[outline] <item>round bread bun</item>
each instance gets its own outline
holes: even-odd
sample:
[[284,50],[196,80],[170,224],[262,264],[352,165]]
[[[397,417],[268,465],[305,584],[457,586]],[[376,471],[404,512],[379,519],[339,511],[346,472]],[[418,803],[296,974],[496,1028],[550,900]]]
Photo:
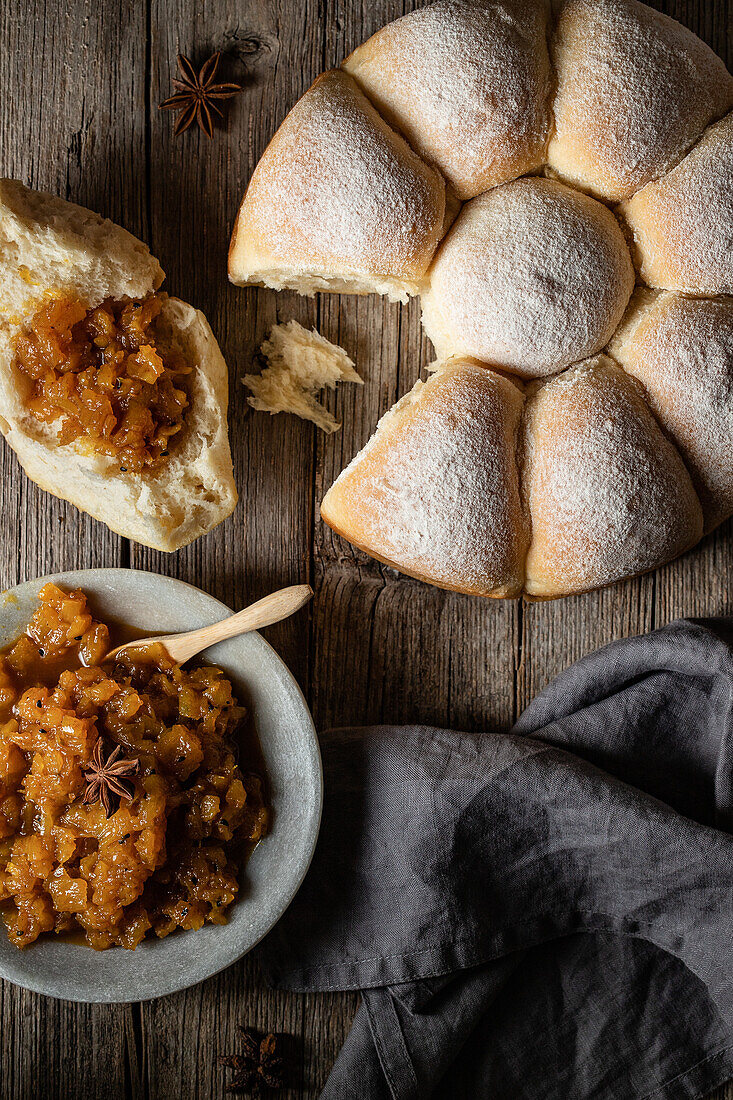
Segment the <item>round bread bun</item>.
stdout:
[[608,357],[600,356],[540,384],[527,399],[523,429],[522,491],[532,530],[526,565],[526,593],[537,598],[554,598],[595,588],[657,567],[695,545],[702,533],[702,509],[682,459],[656,423],[644,399],[642,388]]
[[722,61],[701,40],[676,21],[634,0],[563,0],[552,40],[551,53],[557,81],[554,109],[555,129],[548,148],[548,165],[561,178],[607,201],[621,201],[651,181],[669,171],[698,139],[707,125],[733,108],[733,80]]
[[320,512],[324,520],[353,544],[404,573],[441,587],[472,594],[499,597],[516,596],[521,592],[528,531],[520,500],[516,450],[524,394],[514,381],[469,360],[453,360],[424,383],[420,382],[383,417],[373,438],[342,473],[326,495]]
[[438,172],[424,163],[402,138],[383,121],[349,74],[336,70],[322,74],[288,114],[257,165],[240,207],[229,250],[229,279],[236,284],[261,284],[278,290],[289,287],[307,295],[322,290],[385,294],[401,302],[418,293],[436,248],[455,209],[455,200],[447,200],[445,183]]
[[690,298],[670,293],[657,294],[649,290],[636,292],[624,323],[610,346],[610,352],[644,387],[647,399],[657,419],[682,454],[703,506],[705,530],[709,531],[733,513],[733,298],[704,299]]
[[123,472],[113,457],[84,450],[83,440],[61,446],[58,442],[57,425],[42,423],[30,413],[25,403],[31,384],[14,366],[14,339],[49,296],[69,295],[92,309],[107,298],[144,298],[157,289],[165,276],[145,245],[118,226],[92,212],[51,195],[28,190],[18,181],[0,180],[0,428],[32,481],[100,520],[120,535],[160,550],[173,551],[210,530],[232,512],[237,500],[227,430],[228,377],[226,365],[205,316],[188,304],[166,295],[156,329],[158,346],[181,352],[192,369],[187,381],[189,403],[182,430],[171,439],[169,456],[141,473]]
[[622,231],[611,212],[604,205],[553,180],[529,178],[502,185],[465,205],[439,251],[429,273],[429,288],[423,298],[423,324],[441,360],[453,355],[470,356],[528,378],[544,376],[599,351],[607,343],[623,315],[634,285],[633,267]]
[[700,294],[733,294],[733,112],[707,130],[698,144],[677,167],[659,181],[650,183],[621,206],[620,210],[633,236],[635,261],[643,282],[653,287]]
[[494,186],[540,168],[544,160],[551,116],[549,105],[551,86],[547,40],[548,4],[543,0],[505,0],[500,4],[477,0],[443,0],[411,13],[382,28],[351,54],[342,67],[354,76],[384,118],[403,133],[419,155],[437,166],[462,200],[469,199]]

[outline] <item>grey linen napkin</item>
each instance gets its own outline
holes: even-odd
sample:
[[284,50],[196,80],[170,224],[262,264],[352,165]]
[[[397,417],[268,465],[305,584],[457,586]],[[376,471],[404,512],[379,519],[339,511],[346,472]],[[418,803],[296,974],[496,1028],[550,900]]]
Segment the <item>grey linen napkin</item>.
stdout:
[[362,990],[363,1002],[323,1093],[324,1100],[422,1100],[428,1098],[603,1100],[700,1097],[733,1075],[733,621],[679,621],[648,636],[615,643],[569,668],[530,705],[510,734],[470,734],[418,726],[335,730],[323,738],[326,791],[322,832],[311,869],[294,903],[260,950],[266,976],[274,986],[296,990]]

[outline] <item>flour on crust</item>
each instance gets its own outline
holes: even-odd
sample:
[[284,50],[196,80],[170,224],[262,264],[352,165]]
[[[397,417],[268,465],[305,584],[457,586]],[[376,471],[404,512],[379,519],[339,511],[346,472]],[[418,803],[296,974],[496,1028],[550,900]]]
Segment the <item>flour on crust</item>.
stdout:
[[413,576],[439,586],[484,596],[516,596],[521,592],[528,530],[520,499],[516,458],[517,438],[524,397],[520,384],[473,362],[459,359],[448,362],[425,383],[420,382],[383,417],[373,437],[334,483],[323,501],[321,513],[328,524],[373,556]]
[[494,186],[539,169],[544,160],[551,122],[550,96],[552,85],[547,44],[548,3],[543,0],[504,0],[500,3],[488,3],[484,0],[440,0],[384,26],[351,54],[342,67],[352,74],[386,120],[405,135],[413,148],[425,159],[437,166],[462,200],[470,198]]
[[612,341],[609,351],[644,387],[646,397],[658,421],[679,450],[690,472],[703,506],[706,530],[711,530],[733,513],[733,298],[702,299],[642,290],[635,295],[624,323]]
[[548,148],[548,164],[562,179],[609,201],[620,201],[673,168],[698,139],[707,125],[733,108],[733,78],[720,58],[703,42],[679,22],[635,0],[563,0],[550,47],[557,81],[554,109],[555,129]]
[[445,184],[439,173],[422,161],[399,135],[384,122],[348,74],[334,71],[322,74],[288,114],[257,165],[241,205],[230,245],[229,278],[237,284],[261,284],[277,289],[291,288],[308,295],[323,290],[384,294],[401,301],[419,292],[428,266],[450,216]]
[[440,360],[452,355],[468,355],[526,377],[544,376],[597,352],[606,344],[621,319],[633,288],[634,272],[624,236],[612,213],[602,204],[555,181],[529,177],[498,187],[465,205],[439,251],[429,273],[429,289],[423,297],[423,323]]
[[733,294],[733,112],[709,128],[700,141],[678,166],[660,180],[650,183],[620,207],[620,213],[627,223],[633,237],[636,262],[642,281],[653,287],[705,295]]
[[535,386],[528,398],[523,429],[523,495],[530,517],[532,536],[526,564],[526,592],[533,597],[550,598],[586,591],[660,566],[693,546],[702,535],[702,509],[680,455],[662,432],[646,404],[641,387],[606,356],[600,356]]

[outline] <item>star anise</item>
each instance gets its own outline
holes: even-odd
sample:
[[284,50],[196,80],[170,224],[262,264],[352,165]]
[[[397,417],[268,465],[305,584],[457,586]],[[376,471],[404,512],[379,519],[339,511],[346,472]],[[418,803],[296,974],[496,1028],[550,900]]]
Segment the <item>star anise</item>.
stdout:
[[94,745],[90,762],[83,769],[87,785],[81,802],[88,805],[100,800],[105,813],[105,817],[109,818],[114,809],[118,808],[121,800],[131,801],[134,795],[134,784],[131,779],[139,771],[139,758],[121,760],[122,746],[118,745],[106,758],[102,735]]
[[238,1027],[243,1043],[244,1053],[219,1057],[219,1064],[230,1068],[234,1071],[230,1083],[226,1088],[227,1092],[249,1091],[252,1096],[260,1096],[263,1089],[275,1090],[284,1087],[284,1070],[278,1037],[270,1033],[260,1039],[255,1031],[249,1028]]
[[183,80],[172,79],[176,93],[159,105],[159,110],[175,110],[181,112],[175,130],[175,137],[180,135],[196,122],[208,138],[212,138],[214,122],[212,111],[222,118],[224,114],[215,101],[228,99],[242,91],[242,87],[235,83],[213,83],[221,54],[217,52],[206,61],[197,75],[190,60],[182,54],[178,54],[178,64]]

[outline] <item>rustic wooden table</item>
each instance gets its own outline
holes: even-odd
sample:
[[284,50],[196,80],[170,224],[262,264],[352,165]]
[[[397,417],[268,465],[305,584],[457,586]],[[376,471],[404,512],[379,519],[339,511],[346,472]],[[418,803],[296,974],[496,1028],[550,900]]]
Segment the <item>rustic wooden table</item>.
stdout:
[[[650,630],[680,615],[724,615],[733,612],[732,524],[728,523],[681,560],[653,574],[592,595],[545,604],[482,601],[440,591],[405,578],[356,552],[318,521],[318,503],[335,476],[369,436],[379,416],[412,385],[431,356],[420,328],[417,300],[404,308],[373,298],[323,297],[313,300],[229,286],[225,278],[226,252],[232,221],[249,175],[281,119],[314,78],[384,23],[416,5],[398,0],[66,0],[1,0],[0,5],[0,172],[98,209],[148,242],[168,274],[167,288],[206,311],[230,365],[232,445],[241,501],[233,517],[205,539],[170,557],[131,544],[30,484],[7,446],[0,449],[0,584],[5,587],[46,572],[88,566],[133,566],[190,580],[237,608],[282,585],[309,580],[317,594],[309,613],[265,632],[303,685],[318,726],[385,721],[417,721],[475,729],[506,728],[549,679],[580,656],[613,639]],[[300,1082],[290,1097],[315,1097],[346,1035],[357,1004],[355,995],[288,996],[267,991],[251,959],[184,993],[143,1005],[97,1007],[51,1001],[6,984],[1,987],[0,1097],[208,1098],[222,1095],[225,1077],[216,1056],[236,1048],[236,1023],[286,1032],[298,1040]],[[328,439],[294,417],[253,414],[238,381],[272,323],[293,317],[318,329],[351,352],[367,382],[363,389],[346,385],[330,403],[343,421],[343,431]],[[241,80],[246,90],[231,106],[226,133],[173,137],[174,118],[156,107],[168,95],[178,50],[200,62],[216,50],[225,51],[224,78]],[[733,0],[665,0],[657,5],[687,24],[728,60],[733,62]]]

